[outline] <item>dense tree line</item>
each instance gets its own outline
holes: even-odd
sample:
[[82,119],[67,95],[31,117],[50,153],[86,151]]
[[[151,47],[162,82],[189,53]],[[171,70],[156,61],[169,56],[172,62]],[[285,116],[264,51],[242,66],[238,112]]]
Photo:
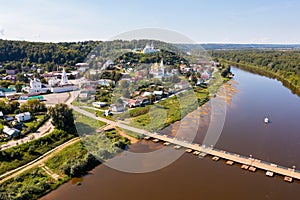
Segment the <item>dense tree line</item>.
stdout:
[[6,69],[14,69],[19,72],[26,71],[33,65],[39,65],[44,66],[46,70],[51,71],[56,69],[57,65],[68,66],[74,66],[76,63],[84,61],[89,52],[93,50],[100,42],[96,41],[77,42],[61,43],[52,43],[34,42],[18,41],[0,40],[0,63],[3,67],[1,72]]
[[118,63],[122,62],[125,63],[144,63],[149,64],[157,62],[158,63],[160,62],[163,57],[164,64],[173,65],[177,65],[178,67],[181,63],[185,63],[188,64],[188,61],[181,56],[177,54],[174,52],[167,51],[165,50],[161,50],[161,51],[154,53],[149,54],[145,54],[129,52],[122,55],[115,59],[115,62]]
[[184,53],[174,46],[170,44],[158,41],[140,40],[124,41],[120,40],[108,41],[104,42],[98,41],[70,42],[52,43],[19,41],[1,40],[0,38],[0,67],[0,74],[4,74],[6,69],[14,69],[20,72],[25,72],[30,71],[32,66],[35,65],[45,69],[47,71],[55,71],[58,65],[66,67],[74,67],[75,64],[81,62],[87,62],[92,66],[97,66],[96,62],[104,62],[108,59],[114,59],[126,52],[136,48],[141,49],[148,43],[153,43],[156,48],[159,48],[174,52],[178,54],[182,54]]
[[300,50],[225,50],[221,50],[219,51],[211,51],[212,55],[216,60],[225,61],[229,63],[256,73],[258,73],[279,79],[281,81],[286,85],[290,87],[294,90],[299,90],[300,78]]

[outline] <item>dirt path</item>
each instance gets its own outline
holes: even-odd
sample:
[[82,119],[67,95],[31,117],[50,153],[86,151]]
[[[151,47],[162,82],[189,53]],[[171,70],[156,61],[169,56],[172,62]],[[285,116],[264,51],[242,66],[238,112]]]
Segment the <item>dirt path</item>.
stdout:
[[80,138],[76,137],[51,150],[46,153],[38,158],[18,168],[5,173],[0,176],[0,178],[4,177],[6,177],[0,180],[0,184],[1,184],[10,179],[28,170],[41,165],[51,157],[66,147],[71,145],[80,140]]
[[0,150],[4,150],[12,147],[17,146],[20,144],[21,144],[32,141],[45,136],[50,133],[54,130],[54,126],[51,124],[51,120],[50,119],[44,123],[36,132],[32,133],[21,139],[16,140],[12,140],[8,142],[7,143],[0,146]]
[[51,177],[53,178],[51,179],[58,180],[59,176],[60,177],[59,175],[55,173],[51,170],[44,164],[44,163],[39,166],[46,174],[47,174]]

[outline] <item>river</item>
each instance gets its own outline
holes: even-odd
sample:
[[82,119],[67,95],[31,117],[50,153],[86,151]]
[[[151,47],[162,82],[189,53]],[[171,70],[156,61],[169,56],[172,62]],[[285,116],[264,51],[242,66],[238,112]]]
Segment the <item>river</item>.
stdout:
[[[238,164],[231,166],[226,165],[224,161],[213,162],[208,156],[201,159],[191,154],[185,153],[181,158],[163,169],[149,173],[137,174],[124,173],[110,168],[104,165],[98,166],[87,175],[80,179],[83,185],[77,186],[78,179],[72,180],[42,198],[43,200],[96,199],[112,200],[117,199],[143,199],[147,200],[160,199],[176,200],[183,199],[280,199],[299,199],[300,193],[300,180],[289,183],[284,182],[282,176],[266,177],[265,172],[259,170],[255,173],[248,171],[242,170]],[[296,166],[296,169],[300,168],[300,120],[300,98],[282,85],[279,81],[247,72],[237,68],[231,68],[235,75],[234,80],[237,84],[233,85],[239,92],[234,95],[231,102],[227,107],[227,113],[222,133],[216,145],[217,148],[247,156],[251,155],[256,158],[288,167]],[[129,147],[131,151],[146,151],[161,148],[162,144],[157,144],[150,141],[142,141]],[[196,140],[199,141],[203,136],[207,127],[208,119],[202,119]],[[266,125],[262,122],[265,116],[270,117],[271,123]]]

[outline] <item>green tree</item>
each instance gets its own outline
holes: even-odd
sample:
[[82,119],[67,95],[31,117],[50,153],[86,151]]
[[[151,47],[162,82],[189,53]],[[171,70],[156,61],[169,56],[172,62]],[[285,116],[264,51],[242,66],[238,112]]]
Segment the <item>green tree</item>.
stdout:
[[4,88],[8,88],[9,85],[14,84],[11,82],[6,80],[2,80],[1,82],[0,80],[0,86]]
[[49,110],[49,114],[52,119],[52,124],[58,129],[66,131],[70,133],[75,133],[76,131],[75,125],[74,122],[74,118],[73,114],[72,109],[68,107],[68,105],[61,103],[60,104],[56,104],[54,107],[50,107]]
[[41,112],[46,112],[47,110],[46,105],[45,107],[45,103],[38,101],[40,100],[34,99],[33,100],[29,100],[25,103],[20,106],[20,111],[23,112],[28,112],[32,113]]
[[16,92],[21,92],[23,84],[21,82],[18,82],[15,84]]

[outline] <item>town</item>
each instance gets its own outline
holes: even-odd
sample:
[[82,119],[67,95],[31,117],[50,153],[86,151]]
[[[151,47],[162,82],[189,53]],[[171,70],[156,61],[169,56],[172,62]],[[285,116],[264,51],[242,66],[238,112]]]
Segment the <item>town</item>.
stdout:
[[[2,98],[0,116],[2,120],[1,124],[2,142],[15,138],[24,137],[30,133],[36,131],[36,127],[40,126],[48,120],[46,116],[46,105],[52,105],[56,103],[51,101],[56,100],[64,94],[74,91],[80,91],[76,101],[83,105],[98,108],[102,111],[102,115],[107,116],[113,114],[119,114],[127,110],[148,105],[153,104],[171,97],[192,87],[206,87],[214,76],[220,64],[212,61],[200,60],[196,63],[190,64],[184,63],[182,59],[178,65],[169,65],[165,62],[162,56],[159,62],[138,66],[134,63],[120,61],[116,63],[110,59],[104,63],[97,62],[98,69],[91,69],[89,63],[77,63],[74,70],[67,73],[65,69],[60,67],[61,71],[44,72],[43,69],[32,66],[31,73],[24,73],[24,79],[30,83],[22,82],[16,79],[17,70],[6,70],[6,74],[2,74],[2,78],[0,92]],[[151,45],[147,44],[143,50],[131,50],[136,54],[143,54],[150,55],[161,51],[160,49],[156,49]],[[112,100],[114,91],[119,91],[121,94],[118,99]],[[130,85],[140,86],[128,91]],[[50,95],[55,97],[47,100]]]

